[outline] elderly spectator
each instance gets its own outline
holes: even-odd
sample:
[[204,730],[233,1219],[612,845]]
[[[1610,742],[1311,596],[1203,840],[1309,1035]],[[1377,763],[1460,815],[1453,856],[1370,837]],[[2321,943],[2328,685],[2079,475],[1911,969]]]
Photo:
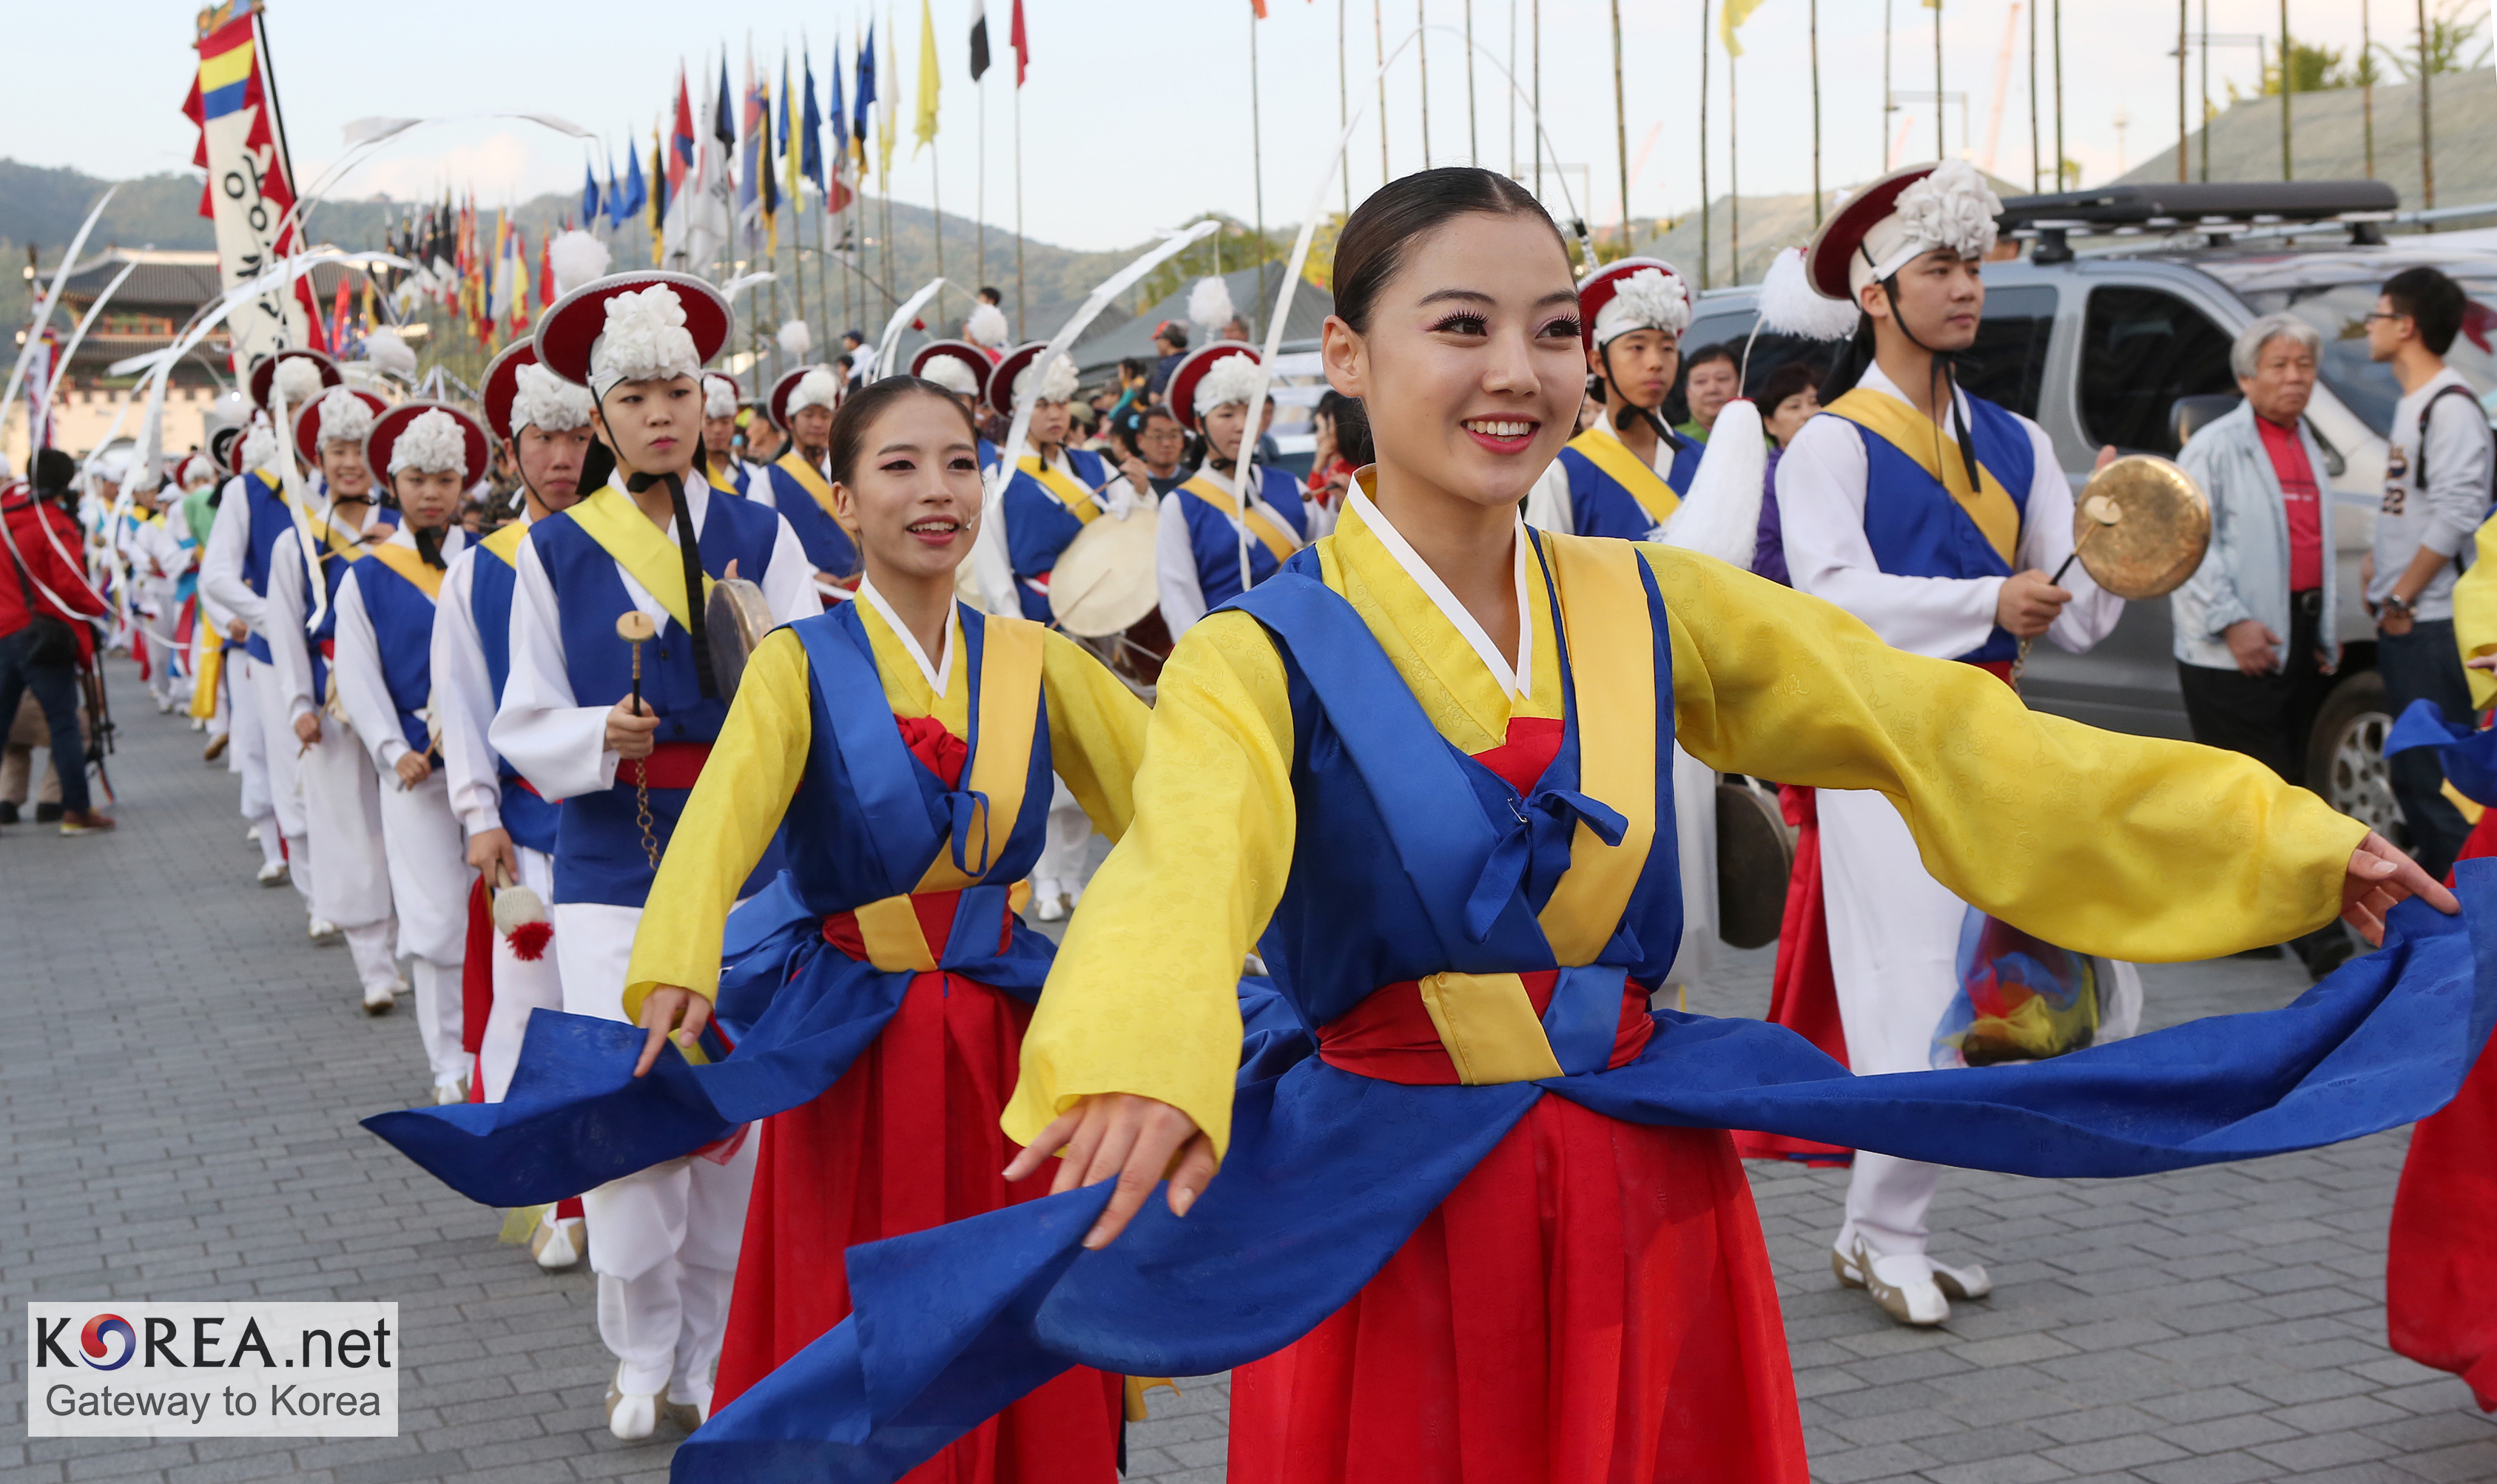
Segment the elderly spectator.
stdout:
[[1675,430],[1704,443],[1723,406],[1740,395],[1738,360],[1733,349],[1724,343],[1714,343],[1695,350],[1684,361],[1685,395],[1691,416]]
[[[2430,699],[2458,720],[2473,710],[2453,629],[2452,589],[2461,556],[2488,511],[2492,461],[2490,427],[2477,394],[2443,359],[2473,306],[2455,281],[2430,267],[2407,269],[2388,280],[2365,324],[2370,359],[2390,364],[2404,395],[2393,412],[2385,484],[2369,560],[2367,601],[2378,621],[2378,661],[2388,710],[2397,716],[2416,700]],[[2392,787],[2411,834],[2411,848],[2423,868],[2440,877],[2450,868],[2470,828],[2442,791],[2442,769],[2433,750],[2416,749],[2390,759]]]
[[[2189,723],[2196,742],[2248,754],[2292,783],[2304,781],[2309,735],[2339,657],[2330,629],[2335,579],[2321,447],[2301,418],[2317,381],[2321,343],[2317,330],[2291,314],[2271,314],[2256,320],[2236,338],[2230,360],[2245,399],[2238,407],[2194,433],[2178,459],[2211,501],[2212,530],[2208,553],[2193,577],[2170,596],[2176,661]],[[2293,945],[2318,979],[2349,954],[2349,941],[2334,926]]]
[[1807,421],[1821,409],[1817,399],[1818,375],[1804,362],[1788,362],[1770,372],[1754,400],[1762,413],[1765,431],[1772,442],[1764,475],[1765,484],[1756,533],[1753,572],[1784,584],[1792,585],[1783,550],[1782,524],[1776,493],[1776,471],[1783,452]]

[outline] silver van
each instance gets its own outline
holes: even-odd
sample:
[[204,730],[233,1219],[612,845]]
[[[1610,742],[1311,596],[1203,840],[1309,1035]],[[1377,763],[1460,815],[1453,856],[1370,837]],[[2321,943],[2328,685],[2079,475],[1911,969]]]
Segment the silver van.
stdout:
[[[2386,210],[2345,210],[2316,229],[2333,240],[2283,235],[2257,187],[2202,187],[2201,193],[2227,192],[2231,222],[2155,201],[2149,230],[2070,252],[2058,230],[2035,231],[2043,205],[2085,200],[2085,195],[2008,201],[2004,223],[2035,237],[2023,257],[1986,265],[1987,294],[1978,340],[1963,363],[1962,387],[2039,421],[2076,489],[2086,479],[2101,445],[2173,457],[2187,434],[2237,401],[2228,354],[2236,332],[2260,315],[2284,310],[2314,323],[2324,342],[2321,380],[2306,415],[2326,454],[2339,569],[2341,673],[2315,724],[2308,785],[2340,808],[2399,840],[2402,832],[2381,747],[2388,724],[2359,577],[2382,487],[2391,414],[2401,393],[2388,368],[2368,362],[2362,323],[2385,280],[2412,265],[2432,264],[2456,277],[2477,306],[2448,359],[2488,402],[2497,383],[2497,230],[2377,238]],[[2038,709],[2123,732],[2179,738],[2189,737],[2172,652],[2169,604],[2132,603],[2109,638],[2082,656],[2040,645],[2025,669],[2023,692]],[[1756,285],[1699,295],[1685,349],[1724,341],[1739,350],[1753,329]],[[1763,333],[1752,348],[1748,387],[1787,360],[1829,354],[1828,348]],[[2342,199],[2390,205],[2390,190],[2374,182],[2300,182],[2295,197],[2313,203],[2321,186],[2343,185]]]

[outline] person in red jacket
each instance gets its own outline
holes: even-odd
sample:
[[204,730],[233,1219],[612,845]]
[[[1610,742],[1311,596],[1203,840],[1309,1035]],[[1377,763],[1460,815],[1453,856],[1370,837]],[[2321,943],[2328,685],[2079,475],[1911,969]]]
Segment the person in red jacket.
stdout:
[[111,829],[115,821],[92,809],[83,764],[84,752],[79,722],[78,669],[92,657],[92,632],[83,619],[105,614],[106,606],[64,553],[79,552],[82,537],[75,521],[51,500],[37,496],[66,489],[75,466],[58,450],[45,450],[36,457],[34,489],[18,485],[0,496],[0,529],[6,532],[10,571],[0,583],[0,716],[15,716],[23,694],[31,689],[47,718],[63,803],[61,834],[72,836]]

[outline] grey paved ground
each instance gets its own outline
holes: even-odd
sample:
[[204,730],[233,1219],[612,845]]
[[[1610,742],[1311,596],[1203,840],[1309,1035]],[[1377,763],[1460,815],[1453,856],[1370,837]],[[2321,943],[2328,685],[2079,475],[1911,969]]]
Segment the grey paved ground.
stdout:
[[[361,1132],[359,1115],[423,1098],[428,1084],[408,1018],[368,1022],[358,1009],[344,950],[308,948],[293,893],[256,890],[229,776],[197,764],[198,737],[144,710],[126,666],[114,669],[128,737],[116,764],[124,826],[113,837],[66,840],[28,826],[0,831],[0,963],[10,969],[15,1041],[0,1070],[0,1364],[8,1368],[0,1479],[214,1481],[284,1476],[332,1481],[659,1479],[670,1448],[616,1445],[599,1424],[607,1362],[593,1336],[589,1279],[539,1274],[519,1248],[494,1247],[495,1216],[444,1191]],[[1822,1245],[1837,1223],[1842,1174],[1755,1167],[1753,1183],[1778,1271],[1817,1477],[1838,1484],[1897,1478],[1959,1484],[2084,1478],[2203,1484],[2293,1477],[2333,1483],[2497,1480],[2497,1425],[2473,1410],[2459,1382],[2393,1357],[2383,1343],[2381,1270],[2386,1214],[2407,1135],[2397,1132],[2331,1151],[2174,1177],[2091,1184],[1954,1176],[1935,1214],[1943,1249],[1983,1254],[2000,1287],[1937,1332],[1903,1331],[1830,1280]],[[396,1299],[407,1334],[402,1437],[327,1442],[26,1440],[22,1300],[244,1297]],[[1131,1434],[1136,1477],[1203,1484],[1221,1478],[1224,1385],[1195,1380]],[[2146,972],[2153,1023],[2284,1001],[2302,981],[2284,962],[2231,962]],[[1692,1002],[1695,1009],[1756,1014],[1766,1005],[1767,955],[1744,956]]]

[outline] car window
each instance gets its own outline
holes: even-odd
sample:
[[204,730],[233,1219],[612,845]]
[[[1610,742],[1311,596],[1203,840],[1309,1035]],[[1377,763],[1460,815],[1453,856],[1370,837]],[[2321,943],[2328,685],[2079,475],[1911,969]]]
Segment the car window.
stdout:
[[2080,394],[2082,424],[2091,443],[2172,457],[2180,449],[2170,421],[2175,398],[2236,390],[2228,360],[2231,339],[2197,308],[2174,295],[2149,287],[2099,286],[2090,291],[2081,354]]
[[[2056,288],[2033,285],[1989,291],[1975,343],[1954,362],[1964,390],[2030,418],[2036,418],[2057,300]],[[1765,332],[1752,341],[1745,393],[1755,394],[1777,368],[1794,360],[1809,359],[1825,368],[1834,362],[1842,345]],[[1711,313],[1696,319],[1681,342],[1691,350],[1723,341],[1741,349],[1756,316],[1750,309]],[[1688,417],[1679,385],[1666,409],[1669,420],[1678,422]]]
[[[2388,435],[2392,412],[2403,394],[2389,365],[2372,363],[2367,353],[2365,317],[2372,311],[2381,287],[2372,280],[2248,293],[2244,297],[2258,313],[2291,312],[2315,327],[2323,341],[2320,377],[2342,403],[2379,435]],[[2462,333],[2448,350],[2447,362],[2476,389],[2497,388],[2497,278],[2459,279],[2472,300]]]

